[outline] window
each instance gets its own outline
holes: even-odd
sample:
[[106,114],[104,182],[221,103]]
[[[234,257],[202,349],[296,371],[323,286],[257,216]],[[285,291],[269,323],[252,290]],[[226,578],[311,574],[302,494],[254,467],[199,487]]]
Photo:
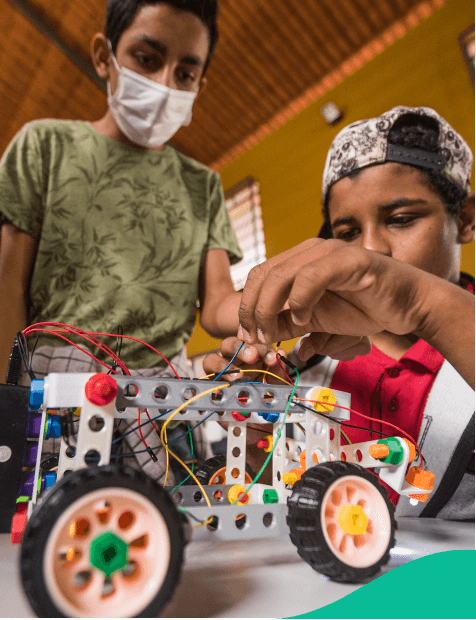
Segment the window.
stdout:
[[243,260],[230,268],[235,290],[241,290],[244,286],[248,274],[252,267],[266,261],[266,254],[260,201],[259,184],[251,178],[246,178],[225,193],[226,203],[238,242],[243,254]]

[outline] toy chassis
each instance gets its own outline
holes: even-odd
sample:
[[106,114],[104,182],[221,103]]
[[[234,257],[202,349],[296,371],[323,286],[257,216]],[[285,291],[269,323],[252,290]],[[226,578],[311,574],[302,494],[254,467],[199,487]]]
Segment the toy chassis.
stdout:
[[[290,403],[285,423],[305,425],[305,441],[287,438],[282,421],[293,386],[198,380],[97,375],[89,374],[49,374],[44,381],[34,381],[30,393],[30,409],[42,415],[32,489],[41,490],[44,479],[40,470],[42,440],[50,418],[72,408],[80,408],[76,449],[74,454],[62,437],[56,482],[43,492],[21,498],[14,520],[28,519],[21,547],[21,575],[23,586],[32,607],[40,617],[155,617],[170,599],[180,576],[184,546],[189,539],[232,540],[278,536],[288,529],[300,556],[318,571],[337,581],[361,581],[375,574],[387,562],[394,543],[395,512],[384,487],[368,468],[374,468],[386,483],[401,494],[421,497],[430,491],[412,485],[404,479],[409,462],[415,457],[405,440],[398,438],[340,446],[340,422],[350,419],[347,410],[328,406],[328,417],[302,407],[294,400]],[[216,390],[189,403],[173,419],[200,420],[210,411],[216,411],[209,419],[228,423],[226,467],[213,472],[214,462],[198,474],[204,485],[183,485],[171,495],[143,472],[110,463],[114,418],[137,418],[137,408],[158,411],[173,410],[212,387]],[[245,460],[247,425],[269,419],[272,414],[272,486],[257,482],[248,489]],[[318,400],[320,387],[298,385],[294,397]],[[368,447],[383,443],[390,447],[385,458],[372,458]],[[301,461],[301,471],[291,489],[286,472]],[[350,394],[334,391],[336,405],[350,407]],[[92,450],[100,462],[87,465]],[[252,414],[238,422],[236,413]]]

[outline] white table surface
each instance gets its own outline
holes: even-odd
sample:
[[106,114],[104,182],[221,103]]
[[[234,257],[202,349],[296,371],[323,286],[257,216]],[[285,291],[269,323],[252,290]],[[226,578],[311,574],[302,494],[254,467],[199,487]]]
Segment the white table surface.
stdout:
[[[188,545],[181,580],[171,601],[162,613],[162,617],[178,618],[203,617],[283,617],[306,613],[338,600],[361,586],[335,583],[311,569],[299,556],[288,538],[225,542],[193,542]],[[385,571],[417,558],[441,551],[475,549],[475,523],[445,521],[436,519],[420,519],[400,518],[397,542]],[[23,593],[18,576],[18,561],[19,547],[10,545],[8,534],[1,534],[0,539],[0,618],[34,617]]]

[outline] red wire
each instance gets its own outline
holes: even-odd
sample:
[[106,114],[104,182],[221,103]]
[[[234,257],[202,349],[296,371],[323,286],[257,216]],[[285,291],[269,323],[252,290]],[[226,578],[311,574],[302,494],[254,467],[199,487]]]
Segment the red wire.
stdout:
[[[372,420],[374,419],[350,408],[341,405],[333,404],[328,403],[330,402],[312,400],[306,399],[296,398],[293,400],[308,402],[330,406],[339,408],[344,409],[361,417],[368,420]],[[400,428],[388,422],[381,420],[379,420],[380,423],[385,424],[395,429],[400,433],[406,436],[415,446],[416,450],[417,450],[421,460],[421,465],[423,465],[423,458],[420,450],[417,444],[414,439],[410,435]]]
[[39,332],[44,331],[53,334],[69,343],[77,348],[91,358],[112,372],[112,368],[107,364],[97,359],[96,357],[80,347],[77,343],[75,343],[59,333],[60,332],[53,332],[52,330],[42,329],[35,329],[34,332]]
[[[95,338],[91,339],[86,336],[91,335],[78,328],[63,324],[44,323],[50,326],[59,325],[67,333],[72,333],[81,336],[86,340],[94,344],[107,353],[109,353],[116,363],[123,369],[126,374],[130,376],[130,372],[120,358],[111,351],[106,345]],[[31,333],[44,331],[53,334],[69,343],[101,365],[113,372],[118,373],[105,363],[98,359],[93,355],[81,348],[81,346],[67,338],[58,331],[40,328],[38,326],[44,324],[40,323],[28,327],[24,331],[25,336]],[[143,436],[141,429],[139,425],[139,435],[147,450],[149,447]],[[145,411],[147,415],[157,433],[158,429],[151,418],[146,408]],[[138,423],[140,426],[140,408],[138,408]]]
[[[53,334],[64,339],[66,339],[60,335],[62,330],[66,333],[71,333],[81,337],[100,349],[111,357],[124,371],[128,376],[130,373],[120,358],[106,345],[93,336],[93,335],[76,328],[62,324],[44,323],[38,323],[25,329],[23,333],[28,336],[31,333],[42,331]],[[37,326],[43,326],[41,325],[50,326],[58,325],[61,326],[61,331],[47,329],[41,329]],[[92,355],[87,354],[100,364],[106,365]],[[77,348],[81,348],[75,343],[68,340],[67,341]],[[92,335],[92,338],[87,337]]]
[[[23,332],[26,335],[35,331],[37,327],[50,326],[64,328],[68,331],[71,331],[77,335],[82,337],[91,342],[93,342],[87,337],[102,336],[118,338],[119,337],[133,340],[149,348],[162,358],[169,366],[177,378],[181,378],[167,358],[150,344],[133,337],[121,334],[113,334],[97,332],[87,332],[79,328],[67,324],[52,322],[44,322],[32,325],[26,328]],[[108,346],[95,338],[94,339],[94,344],[113,358],[117,363],[121,364],[121,361]],[[58,333],[50,330],[44,330],[56,334]]]
[[281,356],[278,352],[277,357],[277,361],[280,368],[282,370],[289,382],[294,383],[294,382],[289,376],[280,360],[281,360]]
[[94,333],[94,335],[106,336],[115,337],[120,337],[132,340],[138,342],[143,345],[148,347],[163,359],[168,365],[174,373],[177,378],[181,379],[180,375],[178,374],[173,366],[166,357],[151,345],[150,344],[133,337],[125,335],[120,335],[104,333]]

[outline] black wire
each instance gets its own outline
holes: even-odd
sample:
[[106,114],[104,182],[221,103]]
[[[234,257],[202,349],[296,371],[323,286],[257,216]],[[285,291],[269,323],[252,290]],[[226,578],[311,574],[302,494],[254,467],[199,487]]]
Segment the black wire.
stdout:
[[[120,359],[121,355],[123,340],[122,335],[123,337],[123,328],[120,324],[117,329],[116,343],[115,352],[116,357]],[[123,370],[113,358],[113,360],[111,367],[107,374],[116,373],[118,368],[123,372]]]
[[27,343],[25,335],[21,332],[17,332],[18,344],[23,363],[26,371],[32,380],[36,379],[36,377],[30,366]]
[[[33,369],[33,356],[37,346],[39,338],[39,333],[37,332],[35,333],[36,339],[35,337],[35,342],[31,350],[29,358],[29,366],[32,373],[34,374]],[[26,342],[26,337],[25,339],[25,344]]]
[[314,413],[326,419],[342,425],[348,427],[356,429],[374,433],[387,437],[391,437],[394,436],[385,433],[381,431],[372,430],[367,428],[354,425],[333,418],[315,410],[315,409],[302,404],[296,401],[292,401],[297,405]]

